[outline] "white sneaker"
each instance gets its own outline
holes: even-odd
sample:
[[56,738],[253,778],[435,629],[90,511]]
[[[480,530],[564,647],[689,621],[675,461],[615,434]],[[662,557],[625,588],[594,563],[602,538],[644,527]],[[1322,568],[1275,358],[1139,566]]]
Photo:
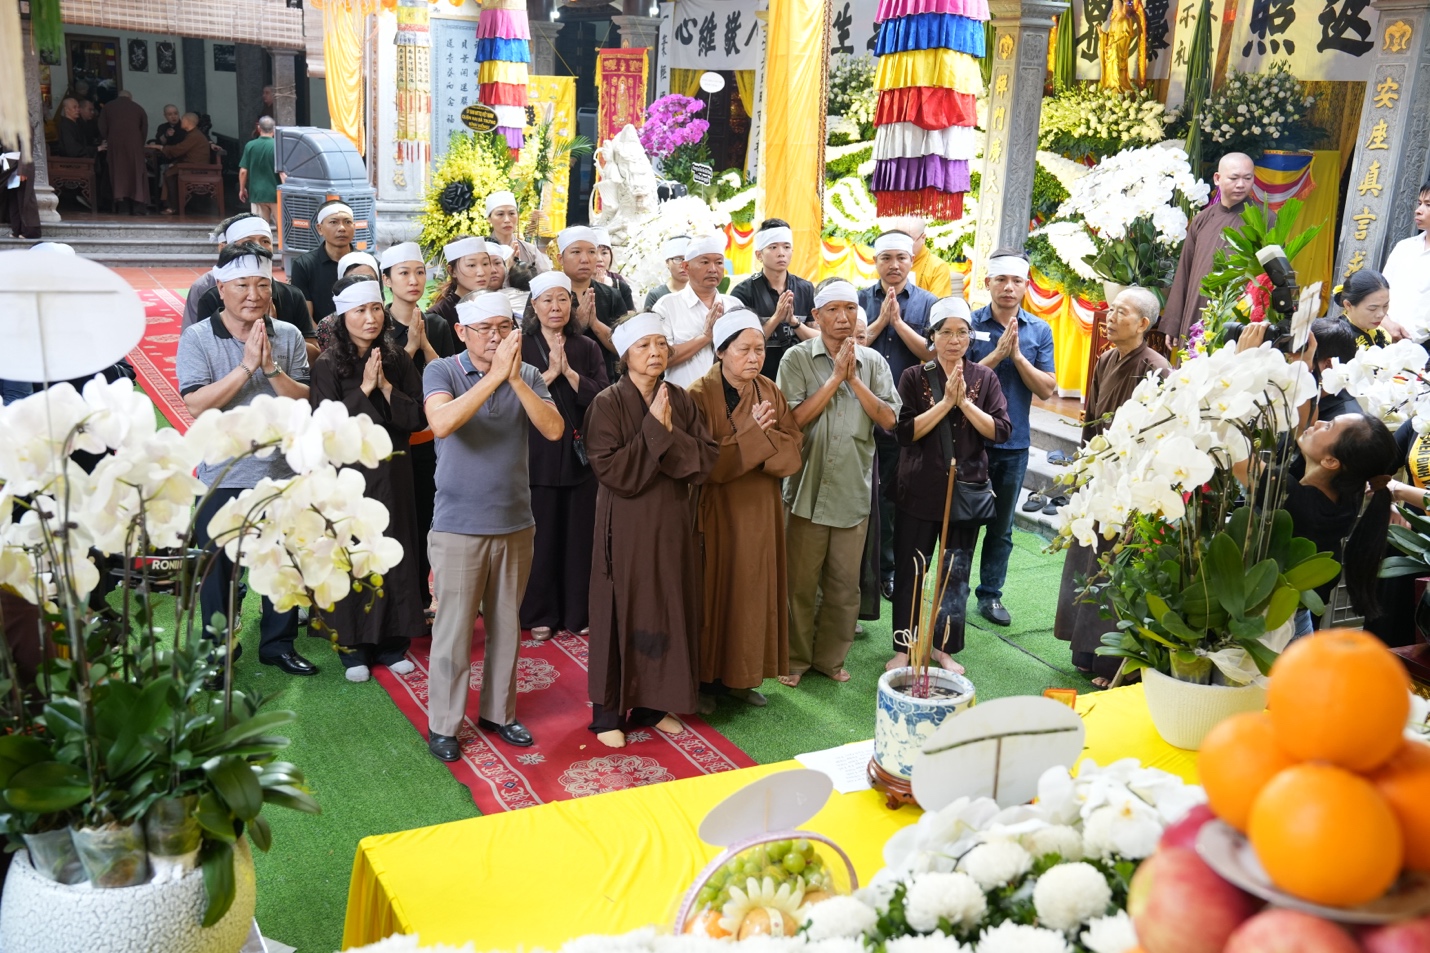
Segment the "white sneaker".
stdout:
[[371,673],[368,666],[359,665],[345,668],[345,678],[349,681],[355,683],[360,683],[368,681],[371,677]]
[[415,665],[411,660],[404,658],[398,662],[388,666],[390,672],[397,675],[405,675],[411,672],[415,669]]

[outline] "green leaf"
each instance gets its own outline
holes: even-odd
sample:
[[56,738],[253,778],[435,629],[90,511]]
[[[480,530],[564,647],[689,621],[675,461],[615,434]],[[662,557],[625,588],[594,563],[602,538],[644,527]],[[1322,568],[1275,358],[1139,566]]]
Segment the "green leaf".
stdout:
[[1300,592],[1300,602],[1314,615],[1319,616],[1323,614],[1325,610],[1325,606],[1323,601],[1319,594],[1313,589],[1310,589]]
[[205,840],[201,854],[201,863],[207,900],[201,925],[206,928],[215,925],[226,915],[233,903],[236,892],[236,883],[232,845],[228,842]]
[[267,821],[263,816],[259,814],[248,826],[247,831],[255,846],[265,853],[271,849],[272,843],[272,836],[271,829]]
[[224,754],[226,747],[256,736],[266,734],[270,729],[289,724],[297,718],[293,711],[270,711],[258,714],[233,726],[211,739],[205,741],[195,749],[196,754],[204,755]]
[[49,746],[31,736],[23,735],[0,735],[0,789],[5,787],[16,772],[26,766],[51,759],[54,755]]
[[1254,613],[1269,597],[1278,583],[1280,574],[1278,565],[1274,559],[1268,558],[1254,565],[1246,574],[1246,604],[1249,612]]
[[1269,674],[1272,666],[1279,655],[1256,638],[1243,638],[1237,640],[1239,645],[1246,650],[1256,664],[1261,674],[1265,675]]
[[311,795],[294,786],[286,785],[266,787],[263,791],[263,798],[268,803],[311,814],[321,814],[321,809]]
[[59,812],[76,806],[91,796],[91,789],[87,775],[76,766],[55,761],[46,761],[27,766],[15,772],[4,792],[4,800],[18,810],[42,814]]
[[1287,583],[1298,590],[1311,590],[1337,579],[1341,571],[1341,565],[1329,555],[1322,554],[1292,567],[1283,574]]
[[1421,534],[1408,528],[1395,525],[1391,525],[1388,529],[1388,540],[1404,553],[1423,557],[1430,549],[1430,540]]
[[201,826],[209,835],[231,843],[236,839],[235,820],[232,810],[212,791],[207,791],[200,798],[195,816]]
[[1299,591],[1288,585],[1281,585],[1273,592],[1266,611],[1266,626],[1268,630],[1274,630],[1285,624],[1293,615],[1301,600],[1301,595]]
[[1402,556],[1387,557],[1382,563],[1379,572],[1379,578],[1395,578],[1426,573],[1428,564],[1424,561]]
[[244,759],[234,756],[224,756],[204,764],[205,774],[220,797],[240,820],[249,821],[258,814],[262,807],[263,793],[257,777],[249,764]]
[[1242,506],[1234,510],[1228,520],[1224,531],[1239,547],[1246,537],[1251,511],[1250,507]]
[[1156,594],[1148,591],[1145,596],[1151,616],[1159,621],[1166,615],[1171,612],[1170,608],[1162,598]]
[[1265,622],[1261,617],[1252,617],[1230,619],[1229,629],[1232,635],[1239,640],[1254,640],[1260,638],[1266,631]]
[[1204,638],[1204,632],[1199,632],[1190,627],[1182,618],[1175,613],[1169,611],[1163,615],[1159,621],[1173,636],[1190,645],[1196,645],[1202,642]]
[[1315,557],[1318,551],[1314,543],[1310,540],[1303,537],[1295,537],[1287,544],[1287,556],[1283,564],[1283,570],[1295,567]]
[[1214,595],[1228,614],[1234,617],[1243,615],[1245,611],[1245,572],[1239,547],[1226,533],[1218,533],[1212,540],[1209,546],[1205,563],[1210,584]]

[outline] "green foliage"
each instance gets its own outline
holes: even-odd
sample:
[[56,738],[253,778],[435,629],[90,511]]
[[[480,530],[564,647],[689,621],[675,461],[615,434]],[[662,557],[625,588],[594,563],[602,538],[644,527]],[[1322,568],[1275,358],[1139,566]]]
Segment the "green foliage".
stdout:
[[1164,129],[1167,119],[1164,107],[1149,91],[1122,93],[1102,89],[1095,85],[1072,85],[1043,100],[1039,129],[1039,148],[1077,159],[1090,155],[1104,159],[1127,149],[1155,144],[1165,138]]
[[1318,223],[1292,236],[1303,205],[1298,199],[1290,199],[1282,206],[1273,225],[1268,227],[1268,215],[1260,206],[1247,202],[1242,214],[1242,226],[1223,229],[1225,245],[1214,253],[1212,269],[1202,281],[1201,292],[1210,302],[1203,314],[1202,321],[1206,334],[1210,337],[1235,322],[1234,306],[1244,293],[1247,283],[1265,271],[1255,256],[1261,249],[1273,245],[1281,246],[1291,261],[1314,239],[1323,226]]
[[1053,248],[1047,237],[1041,234],[1032,234],[1027,239],[1024,246],[1030,258],[1031,264],[1043,275],[1071,294],[1078,295],[1090,301],[1100,301],[1104,294],[1101,282],[1085,280],[1069,268],[1062,260]]
[[[448,243],[463,235],[483,236],[490,232],[483,203],[484,197],[492,192],[510,188],[513,162],[505,139],[496,133],[459,133],[451,135],[447,151],[432,176],[432,182],[424,202],[423,226],[419,241],[425,253],[431,255]],[[469,191],[470,204],[458,210],[443,208],[442,200],[448,186],[463,183]]]
[[1194,173],[1200,168],[1202,157],[1202,143],[1201,114],[1211,90],[1212,54],[1212,32],[1211,25],[1213,18],[1211,0],[1201,0],[1198,7],[1197,18],[1188,53],[1188,65],[1183,112],[1189,124],[1186,142],[1186,149],[1190,167]]
[[838,59],[830,72],[829,81],[828,114],[841,116],[858,127],[861,141],[874,136],[874,119],[878,94],[874,87],[876,65],[873,57],[867,54],[857,57],[845,56]]
[[868,148],[856,151],[826,163],[826,180],[830,182],[849,176],[857,176],[859,165],[872,159],[873,155],[873,147],[871,143]]
[[1407,575],[1424,575],[1430,567],[1430,519],[1410,507],[1400,507],[1399,511],[1410,525],[1400,526],[1392,523],[1389,528],[1389,542],[1404,555],[1386,558],[1382,564],[1380,574],[1381,578],[1395,578]]
[[1094,242],[1098,247],[1098,253],[1087,261],[1091,268],[1105,280],[1124,285],[1137,285],[1153,290],[1164,304],[1165,289],[1170,286],[1176,267],[1176,260],[1169,249],[1158,242],[1158,230],[1149,217],[1144,216],[1136,219],[1128,226],[1125,238],[1107,242],[1094,234]]
[[1055,216],[1060,205],[1069,198],[1069,193],[1058,178],[1044,168],[1039,162],[1035,167],[1032,201],[1032,216],[1040,221],[1049,221]]
[[1261,73],[1243,73],[1233,69],[1223,83],[1205,104],[1198,119],[1205,140],[1214,143],[1219,154],[1236,151],[1255,155],[1269,147],[1287,151],[1305,148],[1325,133],[1306,122],[1307,111],[1314,103],[1314,98],[1306,95],[1301,83],[1293,76],[1287,61],[1278,61]]
[[705,187],[696,183],[693,174],[693,166],[697,164],[710,164],[710,155],[707,141],[703,139],[699,143],[692,145],[687,144],[676,147],[668,158],[663,159],[661,165],[662,174],[668,179],[680,182],[685,185],[691,194],[700,194]]

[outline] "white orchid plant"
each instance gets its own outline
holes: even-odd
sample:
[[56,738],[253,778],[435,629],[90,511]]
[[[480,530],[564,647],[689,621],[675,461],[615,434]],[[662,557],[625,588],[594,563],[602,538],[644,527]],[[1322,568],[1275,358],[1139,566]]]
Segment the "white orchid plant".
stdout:
[[1372,346],[1360,349],[1351,360],[1343,362],[1338,358],[1332,360],[1331,366],[1322,372],[1322,385],[1330,394],[1346,390],[1367,411],[1393,427],[1411,419],[1415,432],[1422,434],[1430,430],[1430,382],[1425,372],[1430,356],[1424,347],[1409,340],[1401,340],[1387,346]]
[[1123,658],[1128,668],[1151,667],[1176,678],[1203,683],[1244,684],[1264,676],[1284,642],[1285,630],[1298,606],[1320,614],[1324,607],[1314,589],[1339,576],[1339,564],[1307,539],[1293,538],[1289,515],[1278,508],[1300,409],[1319,387],[1303,360],[1289,360],[1269,345],[1240,351],[1230,344],[1206,356],[1186,360],[1165,379],[1150,374],[1115,413],[1106,431],[1089,441],[1063,479],[1073,488],[1068,505],[1062,509],[1059,545],[1102,546],[1097,572],[1087,580],[1083,598],[1109,606],[1118,630],[1105,636],[1098,653]]
[[638,301],[648,292],[670,278],[665,263],[659,252],[662,245],[669,239],[679,235],[702,236],[720,233],[731,220],[728,212],[715,209],[705,200],[696,196],[683,196],[660,203],[656,212],[643,221],[631,224],[626,230],[627,243],[615,248],[615,269],[632,287]]

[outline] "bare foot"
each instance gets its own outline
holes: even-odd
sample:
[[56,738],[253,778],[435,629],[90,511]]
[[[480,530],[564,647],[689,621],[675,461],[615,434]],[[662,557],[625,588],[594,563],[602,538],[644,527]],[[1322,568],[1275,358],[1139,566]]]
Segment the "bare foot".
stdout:
[[802,675],[796,674],[784,675],[778,677],[779,682],[787,687],[797,687],[800,683]]
[[963,666],[954,660],[948,653],[936,651],[933,654],[934,660],[938,663],[940,667],[948,671],[958,674],[964,674],[966,670]]
[[553,634],[553,630],[550,627],[543,626],[539,627],[534,627],[530,630],[533,638],[537,641],[544,642],[550,640]]
[[886,665],[886,671],[891,671],[900,668],[909,666],[909,655],[905,652],[900,652],[895,654],[891,660]]
[[656,729],[668,735],[679,735],[686,729],[683,724],[675,715],[667,714],[655,725]]
[[620,730],[612,730],[597,734],[597,740],[607,747],[614,748],[621,748],[625,747],[626,739],[624,732]]
[[833,681],[840,682],[846,682],[850,680],[851,676],[847,671],[841,667],[829,676]]
[[1092,686],[1096,689],[1106,689],[1110,688],[1111,683],[1110,679],[1103,677],[1095,677],[1091,679]]

